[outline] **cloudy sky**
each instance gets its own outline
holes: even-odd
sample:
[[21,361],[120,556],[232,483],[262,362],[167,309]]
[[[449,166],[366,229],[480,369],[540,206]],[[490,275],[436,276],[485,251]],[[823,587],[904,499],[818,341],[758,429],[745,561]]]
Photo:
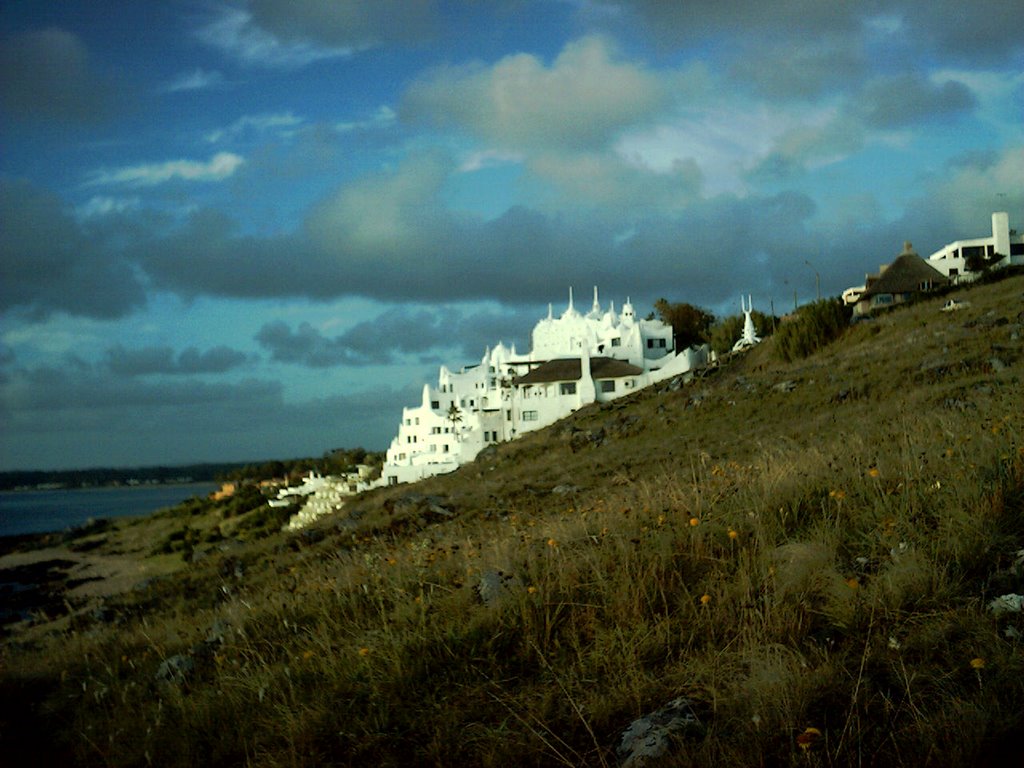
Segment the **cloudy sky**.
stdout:
[[162,464],[307,456],[345,445],[382,449],[438,364],[472,364],[498,339],[525,348],[531,327],[552,301],[560,312],[571,284],[586,302],[595,283],[606,300],[631,298],[641,314],[660,296],[732,315],[747,292],[762,311],[812,299],[818,273],[823,294],[836,294],[896,255],[908,238],[924,256],[955,238],[988,235],[992,210],[1008,210],[1013,228],[1024,226],[1024,6],[1004,0],[712,1],[669,3],[658,0],[495,0],[491,2],[305,0],[69,1],[5,0],[0,6],[0,469]]

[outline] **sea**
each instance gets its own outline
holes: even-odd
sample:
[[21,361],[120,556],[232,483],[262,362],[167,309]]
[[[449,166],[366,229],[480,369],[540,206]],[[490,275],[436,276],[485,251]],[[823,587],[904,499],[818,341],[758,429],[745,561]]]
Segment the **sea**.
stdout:
[[9,491],[0,492],[0,536],[9,536],[60,531],[86,523],[91,519],[142,516],[182,503],[192,497],[204,497],[221,487],[216,482],[180,484],[149,485],[75,489]]

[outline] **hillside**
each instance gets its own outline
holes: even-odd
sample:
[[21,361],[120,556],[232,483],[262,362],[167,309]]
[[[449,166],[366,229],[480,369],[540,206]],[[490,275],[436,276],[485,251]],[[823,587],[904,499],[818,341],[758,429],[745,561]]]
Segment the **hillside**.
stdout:
[[[770,341],[688,383],[678,382],[580,412],[548,429],[496,447],[451,475],[372,492],[302,534],[246,535],[260,528],[210,505],[192,505],[146,520],[83,533],[66,546],[103,555],[136,557],[154,577],[126,591],[69,592],[70,605],[10,630],[3,648],[1,753],[41,764],[170,765],[409,765],[1000,766],[1024,733],[1024,623],[1018,610],[991,611],[992,600],[1024,591],[1024,277],[952,293],[970,306],[945,314],[938,298],[859,324],[830,346],[794,364],[777,362]],[[647,761],[625,749],[630,734],[667,752]],[[186,559],[161,541],[191,541]]]

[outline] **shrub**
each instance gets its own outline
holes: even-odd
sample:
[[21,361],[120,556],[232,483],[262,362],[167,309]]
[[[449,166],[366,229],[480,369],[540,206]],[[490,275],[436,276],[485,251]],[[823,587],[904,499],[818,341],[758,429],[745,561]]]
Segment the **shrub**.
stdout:
[[851,314],[850,310],[840,299],[827,299],[802,307],[795,319],[783,324],[776,333],[776,350],[779,357],[786,362],[807,357],[838,338],[848,327]]

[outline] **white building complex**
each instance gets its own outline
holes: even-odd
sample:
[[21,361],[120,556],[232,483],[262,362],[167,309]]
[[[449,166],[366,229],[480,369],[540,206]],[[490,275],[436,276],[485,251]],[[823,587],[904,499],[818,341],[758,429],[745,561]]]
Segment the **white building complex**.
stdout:
[[549,425],[588,403],[609,401],[708,362],[707,346],[675,351],[672,328],[661,321],[638,319],[628,299],[618,314],[613,305],[602,311],[595,288],[592,308],[585,314],[575,310],[571,288],[567,309],[557,318],[552,311],[533,328],[530,353],[523,355],[501,343],[485,352],[479,364],[464,367],[457,372],[441,366],[436,387],[424,385],[420,404],[404,408],[398,434],[391,442],[379,483],[393,485],[451,471],[475,458],[483,448]]
[[948,244],[928,257],[928,263],[949,278],[953,283],[962,282],[970,282],[979,274],[970,270],[968,264],[975,259],[987,260],[991,262],[989,268],[994,269],[1024,264],[1024,236],[1009,228],[1009,217],[1007,212],[996,212],[991,215],[992,227],[992,236],[965,240],[959,240]]

